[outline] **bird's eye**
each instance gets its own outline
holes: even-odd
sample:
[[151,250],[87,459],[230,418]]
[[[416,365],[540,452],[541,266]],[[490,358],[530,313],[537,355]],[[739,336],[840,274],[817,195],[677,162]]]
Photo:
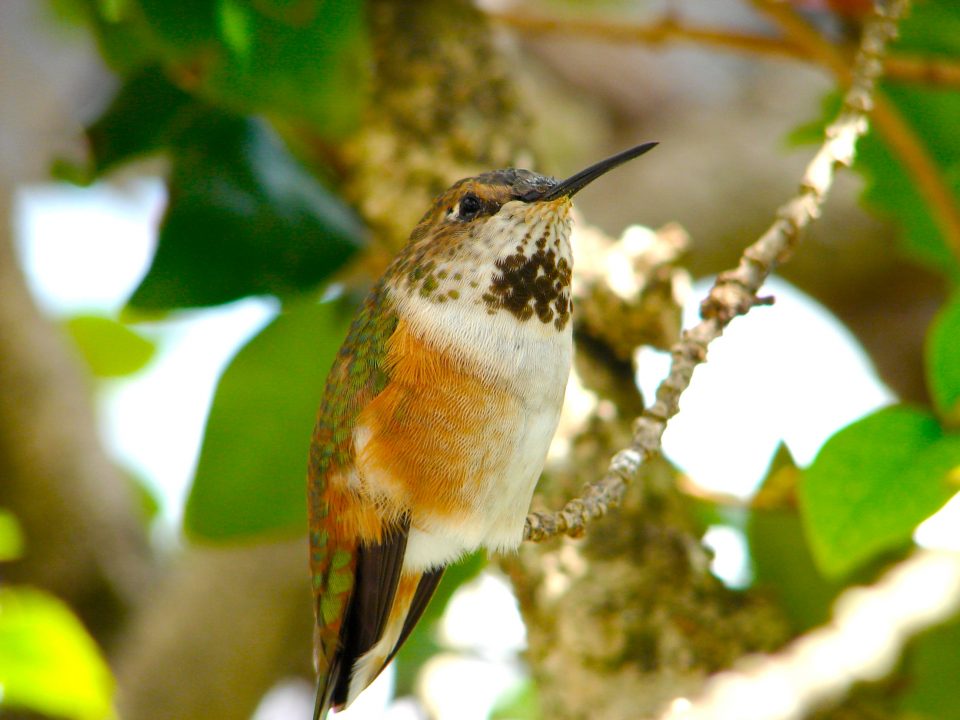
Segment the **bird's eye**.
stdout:
[[482,203],[478,197],[471,193],[467,193],[460,201],[458,214],[460,219],[471,219],[479,213],[482,207]]

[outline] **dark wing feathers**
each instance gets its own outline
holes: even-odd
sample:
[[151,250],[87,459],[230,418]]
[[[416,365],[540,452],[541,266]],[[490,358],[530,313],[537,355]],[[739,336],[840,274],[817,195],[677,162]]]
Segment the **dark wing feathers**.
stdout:
[[420,619],[431,599],[443,575],[445,567],[441,566],[423,574],[418,584],[396,646],[388,658],[385,664],[390,662],[405,642]]
[[346,702],[354,663],[374,646],[383,634],[398,586],[409,532],[408,517],[379,544],[361,544],[358,549],[355,584],[340,637],[341,645],[336,659],[340,664],[340,670],[331,694],[332,704],[336,706]]
[[334,690],[338,684],[341,676],[342,666],[342,659],[339,655],[335,655],[330,665],[327,673],[320,678],[316,699],[313,720],[323,720],[333,703],[333,694]]

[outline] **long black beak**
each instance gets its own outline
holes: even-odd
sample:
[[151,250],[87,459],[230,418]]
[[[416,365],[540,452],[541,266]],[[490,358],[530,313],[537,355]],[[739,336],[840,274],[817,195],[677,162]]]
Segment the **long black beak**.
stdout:
[[563,197],[571,197],[584,187],[602,175],[626,162],[642,155],[657,146],[658,142],[647,142],[634,147],[607,158],[579,172],[544,191],[532,190],[526,193],[521,199],[526,202],[543,201],[548,201]]

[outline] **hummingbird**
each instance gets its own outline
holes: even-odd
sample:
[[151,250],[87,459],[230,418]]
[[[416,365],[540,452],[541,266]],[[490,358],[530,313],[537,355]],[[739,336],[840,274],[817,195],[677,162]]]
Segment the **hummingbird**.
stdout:
[[525,518],[558,421],[572,360],[571,295],[572,258],[570,244],[572,196],[604,173],[652,149],[657,143],[644,143],[599,162],[561,181],[523,169],[501,169],[461,180],[439,195],[413,230],[408,241],[363,302],[328,375],[311,443],[308,472],[309,542],[315,618],[314,659],[319,679],[314,720],[348,706],[382,671],[408,637],[431,599],[447,564],[480,547],[496,552],[515,550],[521,542]]

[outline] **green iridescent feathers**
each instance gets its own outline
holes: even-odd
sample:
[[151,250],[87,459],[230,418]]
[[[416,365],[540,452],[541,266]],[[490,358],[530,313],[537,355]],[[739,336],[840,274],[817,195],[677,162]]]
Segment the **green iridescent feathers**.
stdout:
[[360,309],[329,373],[310,450],[308,498],[310,517],[310,554],[312,581],[316,604],[320,673],[324,672],[336,647],[345,612],[355,581],[355,539],[337,538],[329,532],[328,517],[331,510],[326,492],[329,474],[352,463],[352,432],[356,417],[362,408],[384,389],[388,381],[384,366],[388,340],[396,328],[397,320],[381,282],[369,294]]

